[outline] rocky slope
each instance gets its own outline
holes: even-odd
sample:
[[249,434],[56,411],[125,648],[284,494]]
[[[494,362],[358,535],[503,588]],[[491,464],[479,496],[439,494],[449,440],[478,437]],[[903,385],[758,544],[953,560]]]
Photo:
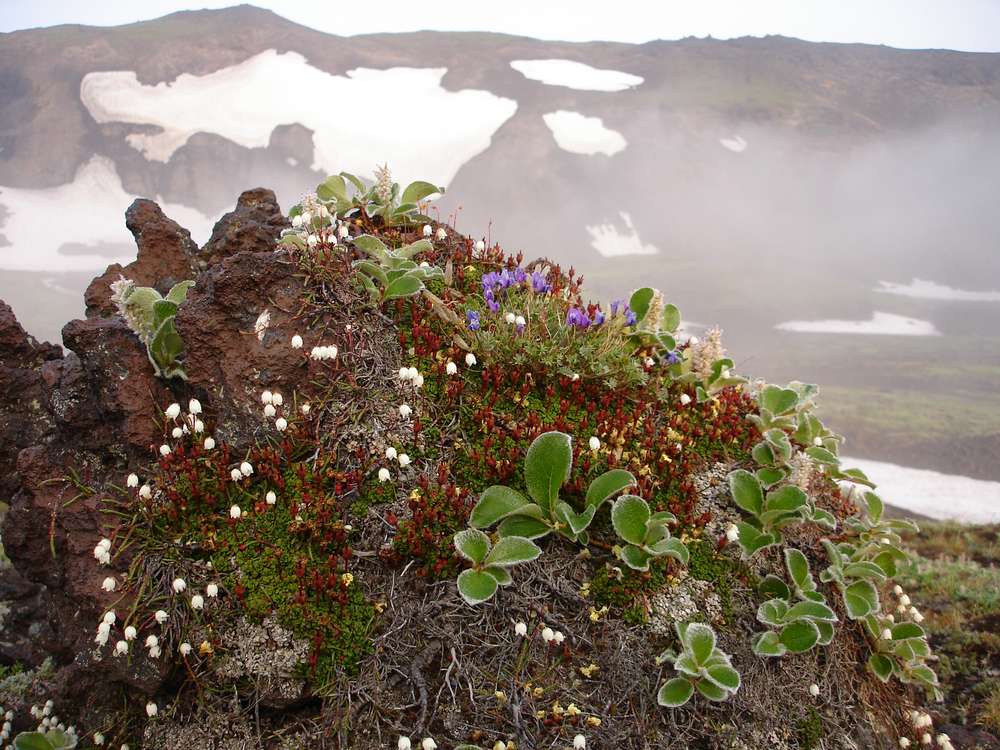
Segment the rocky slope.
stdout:
[[[28,337],[6,306],[0,309],[0,479],[11,501],[3,525],[3,546],[13,565],[3,572],[2,660],[35,671],[0,681],[0,704],[12,711],[14,733],[48,722],[52,710],[80,736],[80,744],[159,748],[395,748],[398,738],[434,738],[437,746],[642,748],[895,747],[925,734],[922,688],[878,679],[864,666],[873,652],[920,647],[919,613],[892,591],[896,526],[879,519],[875,502],[837,489],[836,437],[809,419],[812,397],[742,382],[713,334],[702,343],[675,344],[675,311],[587,305],[576,273],[544,260],[529,264],[438,224],[391,223],[377,199],[346,211],[311,197],[285,218],[270,190],[246,191],[201,249],[151,201],[135,201],[126,218],[139,250],[136,262],[95,279],[87,292],[87,317],[64,327],[66,353]],[[544,556],[514,568],[514,583],[475,607],[462,600],[454,576],[471,567],[453,547],[453,536],[477,521],[477,498],[495,484],[534,494],[528,446],[552,431],[566,434],[569,454],[561,495],[577,506],[604,471],[630,479],[608,495],[629,488],[657,511],[672,513],[672,539],[686,550],[633,567],[621,545],[630,535],[602,509],[587,534],[568,542],[558,521],[537,542]],[[758,656],[750,645],[763,629],[757,609],[786,575],[781,548],[800,550],[815,574],[835,563],[830,538],[864,564],[846,579],[875,598],[861,604],[824,577],[818,596],[839,624],[828,646],[809,645],[779,659]],[[656,658],[686,623],[710,624],[743,680],[728,701],[658,706],[658,688],[677,672]],[[165,295],[184,278],[195,282],[175,315],[187,379],[158,379],[130,318],[119,315],[119,274]],[[787,499],[803,498],[773,546],[758,552],[745,548],[765,526],[731,495],[730,471],[752,467]],[[425,280],[425,291],[373,302],[351,268],[366,255]],[[776,420],[766,432],[773,467],[759,466],[761,433],[750,416]],[[404,245],[426,267],[381,255]],[[918,676],[919,653],[902,666],[901,677]],[[371,262],[354,267],[383,280]]]

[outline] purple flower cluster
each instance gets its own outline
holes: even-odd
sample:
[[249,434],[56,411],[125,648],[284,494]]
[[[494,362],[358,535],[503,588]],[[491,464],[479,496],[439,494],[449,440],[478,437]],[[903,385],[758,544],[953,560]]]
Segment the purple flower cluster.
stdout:
[[528,277],[526,272],[519,267],[512,270],[504,269],[498,272],[491,272],[484,275],[481,280],[484,298],[490,310],[495,313],[499,311],[498,295],[504,295],[510,287],[519,285],[525,282]]
[[626,326],[634,326],[637,322],[636,316],[627,303],[621,300],[612,301],[611,308],[611,316],[614,317],[620,311],[624,317]]
[[481,326],[480,315],[478,311],[469,309],[466,313],[468,330],[473,331],[479,331]]
[[518,266],[513,269],[504,269],[498,272],[491,272],[484,275],[481,280],[484,298],[490,310],[495,313],[499,311],[499,304],[498,297],[505,295],[510,288],[519,286],[530,281],[532,291],[537,294],[546,294],[551,292],[552,287],[543,274],[537,271],[532,272],[529,278],[526,271]]
[[[567,314],[566,325],[582,329],[600,326],[606,321],[606,316],[600,309],[595,312],[592,318],[588,316],[586,310],[576,307],[571,307]],[[613,318],[620,313],[624,318],[626,326],[636,325],[636,316],[624,301],[613,301],[611,307],[611,317]]]
[[583,329],[590,327],[593,322],[582,308],[575,307],[570,308],[567,314],[566,323],[568,326]]
[[533,271],[531,275],[532,291],[537,294],[546,294],[552,291],[552,285],[549,283],[544,275],[537,271]]

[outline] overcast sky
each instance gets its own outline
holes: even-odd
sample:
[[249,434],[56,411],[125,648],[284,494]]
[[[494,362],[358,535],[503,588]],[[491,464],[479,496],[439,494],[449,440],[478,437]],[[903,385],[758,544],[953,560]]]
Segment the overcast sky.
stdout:
[[[618,0],[612,3],[601,0],[382,0],[375,4],[324,0],[258,0],[253,4],[271,9],[289,19],[328,32],[345,35],[422,30],[482,30],[570,41],[606,40],[641,43],[656,38],[668,39],[710,35],[719,38],[753,35],[780,34],[814,41],[863,42],[905,48],[945,48],[972,51],[1000,52],[1000,0]],[[155,18],[177,10],[227,7],[235,2],[167,0],[97,0],[0,0],[0,32],[68,23],[114,25]]]

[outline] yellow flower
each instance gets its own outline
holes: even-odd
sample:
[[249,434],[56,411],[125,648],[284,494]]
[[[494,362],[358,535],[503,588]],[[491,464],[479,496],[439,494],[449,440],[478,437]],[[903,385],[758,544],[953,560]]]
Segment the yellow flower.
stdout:
[[553,704],[552,711],[553,715],[558,718],[565,712],[558,700]]
[[543,696],[544,692],[544,688],[540,687],[535,687],[532,692],[532,694],[535,698],[539,698]]
[[379,601],[374,603],[374,607],[377,613],[381,614],[386,609],[386,602]]
[[567,716],[574,717],[580,714],[580,710],[576,707],[575,703],[571,703],[567,706],[566,710]]
[[592,663],[586,667],[579,668],[579,670],[587,679],[591,678],[599,670],[599,666],[593,663]]
[[547,713],[543,710],[538,710],[535,715],[537,719],[541,720],[545,718],[546,714]]
[[505,703],[507,699],[506,695],[503,691],[495,691],[495,697],[500,703]]
[[199,653],[204,656],[206,655],[210,655],[214,653],[214,649],[212,645],[208,640],[204,640],[199,647]]
[[346,586],[350,586],[354,579],[353,575],[349,572],[345,572],[341,577],[342,583]]
[[599,727],[601,724],[601,719],[595,716],[590,716],[586,718],[586,723],[591,727]]

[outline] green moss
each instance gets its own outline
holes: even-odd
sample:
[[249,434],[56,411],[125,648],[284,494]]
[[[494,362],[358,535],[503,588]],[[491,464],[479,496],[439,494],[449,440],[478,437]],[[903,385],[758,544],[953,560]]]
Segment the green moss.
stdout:
[[725,620],[729,623],[733,619],[732,596],[733,592],[732,581],[738,577],[745,577],[749,574],[745,567],[727,557],[718,554],[713,545],[705,540],[700,539],[687,542],[690,558],[687,572],[695,579],[712,583],[714,590],[720,596],[721,612]]
[[818,747],[824,736],[822,720],[815,708],[810,707],[806,716],[799,720],[796,724],[796,736],[800,747],[804,750],[811,750]]

